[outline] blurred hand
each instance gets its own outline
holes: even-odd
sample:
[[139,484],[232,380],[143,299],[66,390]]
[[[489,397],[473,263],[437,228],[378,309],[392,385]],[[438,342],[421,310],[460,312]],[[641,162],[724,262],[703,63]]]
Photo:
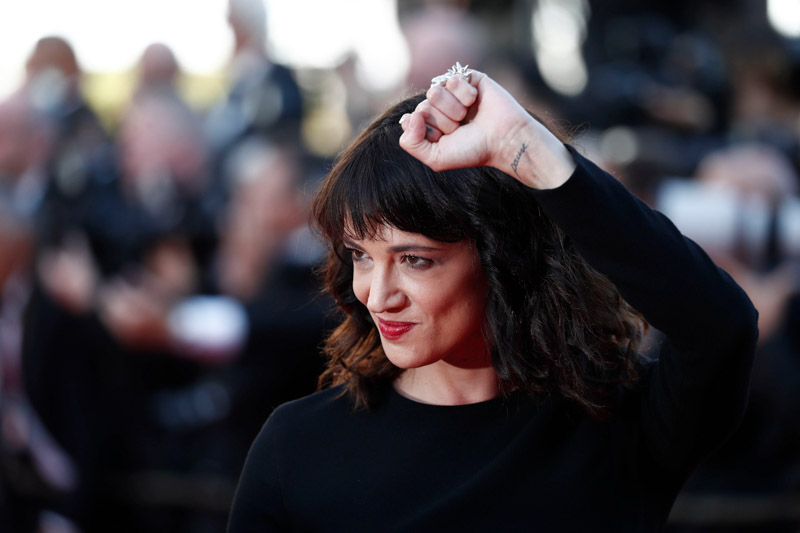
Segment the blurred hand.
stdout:
[[135,286],[123,280],[116,280],[104,286],[99,292],[98,303],[98,313],[101,320],[113,336],[122,344],[135,349],[157,349],[170,347],[171,342],[166,321],[170,305],[148,288]]
[[37,265],[38,274],[46,291],[57,303],[69,311],[76,314],[83,313],[89,310],[92,306],[98,275],[86,237],[76,233],[69,236],[61,248],[45,250],[40,256]]
[[491,166],[511,175],[530,187],[541,189],[557,187],[567,180],[575,166],[570,154],[563,145],[551,132],[535,119],[505,90],[483,73],[472,71],[469,80],[461,74],[450,77],[445,86],[435,85],[428,90],[425,100],[419,104],[413,113],[404,116],[402,120],[403,134],[400,139],[401,147],[434,170],[439,171],[455,168],[482,166]]
[[190,294],[197,284],[198,270],[190,245],[184,238],[166,238],[154,245],[147,253],[144,262],[145,270],[139,274],[143,282],[150,289],[168,299],[178,299]]

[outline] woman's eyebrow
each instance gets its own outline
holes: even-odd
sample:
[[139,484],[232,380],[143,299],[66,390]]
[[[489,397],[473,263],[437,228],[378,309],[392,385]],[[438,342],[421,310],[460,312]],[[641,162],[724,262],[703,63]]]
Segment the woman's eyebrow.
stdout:
[[398,245],[390,247],[390,250],[395,253],[401,252],[414,251],[421,251],[425,252],[436,251],[440,250],[440,248],[431,246],[427,246],[415,244],[408,244],[406,245]]
[[[428,252],[441,250],[441,247],[432,246],[428,246],[420,244],[408,243],[410,244],[401,244],[389,247],[389,249],[392,253],[396,253],[412,251],[417,251]],[[355,242],[348,239],[343,239],[342,242],[348,248],[362,249],[362,246]]]

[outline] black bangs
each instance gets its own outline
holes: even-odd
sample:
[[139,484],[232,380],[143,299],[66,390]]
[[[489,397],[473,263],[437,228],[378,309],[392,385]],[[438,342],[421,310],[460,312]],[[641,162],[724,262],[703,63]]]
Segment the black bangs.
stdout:
[[398,144],[395,154],[384,154],[383,158],[368,157],[364,162],[372,164],[356,165],[342,171],[335,188],[346,211],[345,216],[336,222],[347,234],[358,239],[373,238],[384,224],[405,232],[418,233],[435,240],[458,241],[466,237],[468,232],[468,222],[463,202],[469,200],[452,190],[454,176],[435,172],[403,151]]
[[431,239],[451,242],[473,237],[469,213],[473,211],[481,185],[486,179],[480,169],[461,169],[442,172],[435,172],[402,149],[398,143],[403,131],[398,121],[403,114],[412,111],[422,95],[397,106],[373,123],[341,158],[330,173],[316,202],[314,213],[318,227],[331,243],[340,243],[345,234],[356,239],[373,238],[380,230],[381,226],[387,225],[405,232],[422,234]]

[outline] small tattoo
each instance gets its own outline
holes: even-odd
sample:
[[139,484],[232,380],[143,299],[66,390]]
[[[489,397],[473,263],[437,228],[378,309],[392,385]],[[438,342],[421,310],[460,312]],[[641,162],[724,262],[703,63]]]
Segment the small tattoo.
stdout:
[[517,173],[517,169],[522,155],[526,150],[527,146],[524,142],[516,155],[511,165],[515,173]]

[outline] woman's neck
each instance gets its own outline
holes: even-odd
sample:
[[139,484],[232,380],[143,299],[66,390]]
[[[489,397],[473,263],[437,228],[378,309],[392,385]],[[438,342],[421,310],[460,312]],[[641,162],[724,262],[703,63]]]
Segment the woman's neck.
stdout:
[[400,394],[414,401],[435,405],[462,405],[482,402],[499,396],[502,392],[497,374],[492,365],[476,368],[463,368],[452,365],[442,360],[423,367],[405,370],[394,382],[394,388]]

